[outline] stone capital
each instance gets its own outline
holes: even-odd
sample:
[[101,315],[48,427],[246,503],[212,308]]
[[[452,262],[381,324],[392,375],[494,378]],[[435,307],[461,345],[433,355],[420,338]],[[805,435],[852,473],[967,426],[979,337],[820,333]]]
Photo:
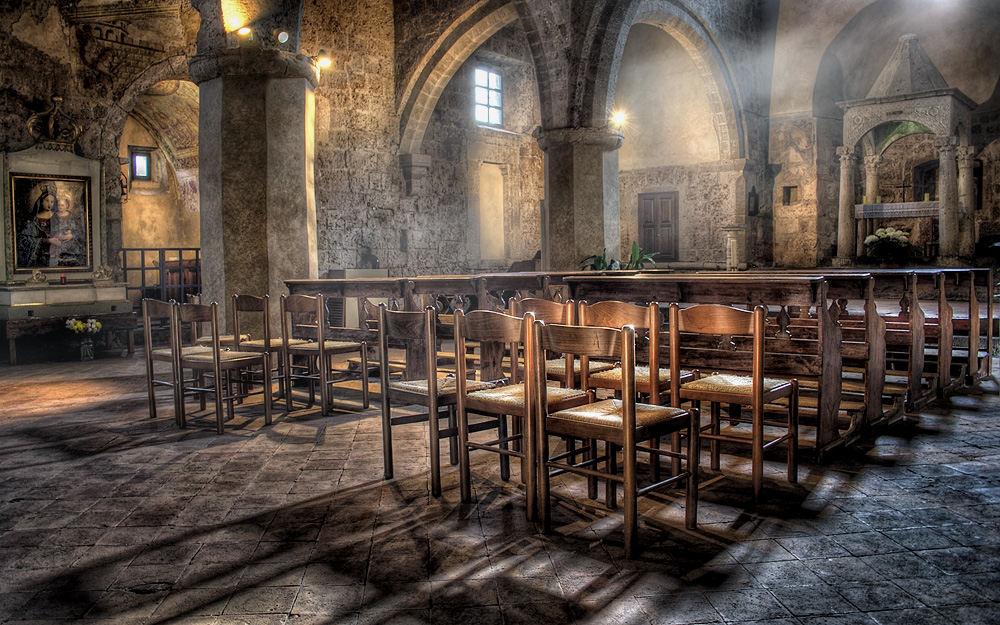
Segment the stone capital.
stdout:
[[854,149],[846,146],[841,146],[836,148],[837,153],[840,158],[842,166],[855,163],[856,155]]
[[865,167],[869,169],[877,167],[881,164],[883,158],[879,155],[869,155],[864,157],[864,161]]
[[598,147],[604,151],[610,152],[618,149],[623,145],[624,137],[623,132],[604,128],[561,128],[559,129],[546,130],[538,129],[535,133],[535,137],[541,149],[546,152],[550,147],[574,144]]
[[974,166],[975,155],[976,151],[974,146],[959,146],[956,151],[958,160],[959,167],[964,168],[970,168]]
[[189,62],[189,72],[191,80],[197,84],[225,76],[256,76],[274,78],[301,78],[309,81],[314,88],[319,84],[319,68],[313,60],[303,55],[272,48],[255,48],[242,47],[215,50],[198,54]]

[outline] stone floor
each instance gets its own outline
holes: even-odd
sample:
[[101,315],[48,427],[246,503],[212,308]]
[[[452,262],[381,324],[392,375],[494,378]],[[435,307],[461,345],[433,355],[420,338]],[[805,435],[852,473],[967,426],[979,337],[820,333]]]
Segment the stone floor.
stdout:
[[429,497],[425,425],[397,427],[397,480],[382,481],[380,432],[377,409],[321,417],[315,408],[277,414],[274,425],[264,427],[261,406],[246,406],[218,437],[209,418],[195,418],[186,431],[175,428],[166,396],[159,420],[148,419],[142,359],[136,358],[0,367],[0,623],[386,624],[407,623],[768,623],[775,625],[1000,623],[1000,404],[994,382],[910,418],[823,465],[805,464],[797,486],[783,482],[780,458],[768,462],[767,500],[755,509],[747,502],[746,460],[726,455],[721,476],[705,472],[698,531],[685,531],[678,493],[645,503],[640,558],[623,559],[619,516],[570,501],[573,483],[558,485],[555,533],[546,536],[524,521],[522,490],[498,480],[494,455],[475,459],[476,506],[459,503],[456,469],[445,467],[443,498]]

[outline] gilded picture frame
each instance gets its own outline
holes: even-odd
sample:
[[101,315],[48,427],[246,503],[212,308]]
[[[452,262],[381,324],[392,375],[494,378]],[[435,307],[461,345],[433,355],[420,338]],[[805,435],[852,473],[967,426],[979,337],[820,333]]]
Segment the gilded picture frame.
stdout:
[[90,176],[58,176],[10,172],[9,176],[11,232],[10,248],[13,252],[13,268],[15,272],[40,270],[45,272],[64,273],[93,271],[92,218],[90,196]]

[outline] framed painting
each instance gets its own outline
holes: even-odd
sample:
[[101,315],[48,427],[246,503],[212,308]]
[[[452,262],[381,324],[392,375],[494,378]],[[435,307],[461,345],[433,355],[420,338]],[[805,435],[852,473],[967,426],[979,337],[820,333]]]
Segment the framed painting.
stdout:
[[14,270],[47,270],[63,272],[91,271],[93,267],[92,223],[90,197],[90,178],[16,173],[10,172],[10,198],[12,234],[11,248],[14,253]]

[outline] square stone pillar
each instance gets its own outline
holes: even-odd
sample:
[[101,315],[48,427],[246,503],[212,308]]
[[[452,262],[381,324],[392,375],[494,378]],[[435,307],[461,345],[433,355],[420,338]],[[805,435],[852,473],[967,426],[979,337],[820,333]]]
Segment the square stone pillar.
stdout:
[[314,178],[314,104],[315,66],[304,57],[273,49],[227,49],[196,56],[191,63],[191,75],[200,87],[199,145],[203,302],[218,301],[223,313],[234,293],[257,295],[269,294],[274,302],[285,291],[284,280],[292,278],[314,278],[318,275]]
[[621,256],[619,174],[617,149],[623,144],[623,134],[605,129],[572,128],[539,132],[537,139],[545,155],[545,201],[543,205],[543,259],[548,259],[546,270],[562,271],[579,269],[583,258],[607,251],[608,256],[617,258]]

